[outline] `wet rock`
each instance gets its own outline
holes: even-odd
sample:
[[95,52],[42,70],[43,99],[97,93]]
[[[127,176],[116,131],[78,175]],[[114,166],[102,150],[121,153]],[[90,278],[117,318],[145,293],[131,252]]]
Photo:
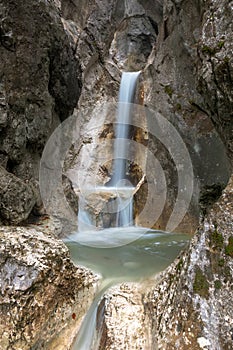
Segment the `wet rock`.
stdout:
[[[95,185],[107,183],[111,176],[112,168],[111,162],[102,163],[95,160],[100,158],[101,146],[101,135],[105,134],[107,139],[114,138],[114,131],[107,125],[98,128],[101,119],[104,124],[104,117],[100,110],[100,106],[117,101],[121,74],[125,70],[142,70],[137,96],[137,101],[158,112],[167,119],[178,131],[189,153],[193,165],[195,178],[193,194],[188,212],[178,227],[180,231],[194,233],[198,225],[199,207],[199,190],[205,196],[205,190],[216,185],[225,188],[230,175],[230,164],[227,158],[225,147],[215,129],[210,117],[209,109],[197,88],[198,82],[197,76],[198,66],[198,47],[201,34],[201,17],[203,10],[197,2],[191,5],[187,1],[179,2],[163,1],[150,2],[142,2],[134,0],[125,2],[112,1],[107,3],[98,1],[80,4],[85,16],[81,19],[73,7],[78,5],[74,2],[71,7],[66,1],[63,6],[63,12],[66,22],[71,21],[76,24],[78,35],[76,54],[82,64],[82,76],[83,86],[78,105],[78,113],[81,124],[81,135],[73,152],[79,155],[78,167],[84,174],[84,183],[88,177],[91,182],[95,179]],[[151,135],[147,136],[147,147],[162,166],[165,175],[167,186],[167,197],[163,212],[159,219],[154,224],[154,228],[165,229],[174,207],[179,192],[177,171],[180,165],[175,163],[166,146]],[[139,212],[150,194],[146,190],[138,194],[135,203],[135,213]],[[105,146],[107,158],[112,159],[112,148]],[[147,225],[147,218],[136,223],[143,225]],[[150,175],[156,174],[157,169],[151,168]],[[106,115],[107,123],[112,122],[109,118],[110,112]],[[178,146],[170,140],[172,149]],[[142,156],[145,160],[148,156],[144,152]],[[145,140],[140,140],[139,144],[145,144]],[[135,164],[131,164],[131,168],[135,168]],[[211,149],[215,149],[214,156]],[[154,213],[158,208],[154,206]]]
[[74,266],[69,257],[68,250],[63,243],[54,236],[51,229],[43,225],[39,227],[0,227],[0,263],[1,267],[0,272],[1,287],[0,292],[0,349],[61,349],[65,350],[70,346],[79,326],[82,317],[90,304],[93,297],[96,278],[91,272],[84,268]]

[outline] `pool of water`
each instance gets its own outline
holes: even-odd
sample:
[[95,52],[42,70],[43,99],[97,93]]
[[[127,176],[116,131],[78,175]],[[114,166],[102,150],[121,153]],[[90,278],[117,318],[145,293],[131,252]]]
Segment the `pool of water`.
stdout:
[[169,233],[137,227],[122,227],[118,228],[113,228],[96,231],[89,231],[73,234],[65,241],[69,249],[73,261],[77,264],[85,266],[102,275],[102,281],[96,296],[82,323],[78,334],[73,345],[72,350],[98,350],[98,340],[96,337],[96,316],[98,305],[107,289],[112,286],[120,282],[137,281],[141,281],[164,270],[176,257],[179,253],[188,243],[190,236],[176,233]]
[[101,231],[85,232],[81,234],[78,233],[71,236],[65,241],[70,251],[72,259],[75,263],[89,268],[103,276],[103,279],[122,279],[122,281],[137,281],[157,273],[165,269],[176,257],[179,253],[186,245],[190,238],[190,235],[175,233],[169,233],[141,228],[135,227],[107,229]]

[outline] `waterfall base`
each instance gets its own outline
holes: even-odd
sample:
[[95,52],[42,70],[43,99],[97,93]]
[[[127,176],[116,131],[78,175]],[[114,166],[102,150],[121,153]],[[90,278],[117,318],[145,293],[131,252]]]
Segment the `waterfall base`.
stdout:
[[109,187],[102,186],[94,188],[83,189],[79,197],[78,228],[79,232],[94,231],[110,227],[124,227],[133,225],[133,199],[134,187]]

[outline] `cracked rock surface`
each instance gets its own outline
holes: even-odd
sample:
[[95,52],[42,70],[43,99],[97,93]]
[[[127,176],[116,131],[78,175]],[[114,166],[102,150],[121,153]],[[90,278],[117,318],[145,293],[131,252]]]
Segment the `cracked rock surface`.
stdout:
[[[0,165],[12,174],[12,188],[16,187],[20,181],[25,182],[25,186],[19,186],[17,192],[19,195],[18,200],[19,206],[25,205],[21,202],[24,196],[30,198],[29,203],[24,212],[19,211],[16,219],[14,215],[5,215],[0,209],[0,218],[6,223],[17,223],[24,220],[31,212],[33,201],[40,205],[38,190],[38,173],[40,157],[47,139],[59,122],[69,116],[76,104],[80,93],[81,84],[80,75],[80,66],[72,48],[73,42],[66,32],[62,23],[58,3],[53,1],[24,1],[20,0],[15,1],[1,0],[0,5],[0,145]],[[6,200],[11,195],[7,188],[1,188],[1,197],[3,189],[6,193],[3,198],[5,211],[10,211],[11,202]],[[23,193],[19,192],[22,187]],[[33,195],[30,186],[34,191]]]

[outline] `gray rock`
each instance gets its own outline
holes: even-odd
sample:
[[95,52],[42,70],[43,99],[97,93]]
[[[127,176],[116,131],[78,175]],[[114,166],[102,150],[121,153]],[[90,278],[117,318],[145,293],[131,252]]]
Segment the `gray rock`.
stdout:
[[209,112],[216,128],[221,136],[227,147],[229,154],[232,160],[233,148],[233,118],[232,114],[233,106],[232,78],[233,70],[233,61],[232,54],[233,46],[231,37],[232,29],[232,7],[230,1],[222,1],[221,6],[213,1],[209,0],[205,2],[201,37],[199,45],[199,63],[197,72],[198,74],[198,88],[204,99],[206,106],[208,106]]
[[202,348],[211,349],[232,349],[233,301],[233,294],[232,290],[233,274],[232,208],[233,194],[233,178],[231,178],[221,197],[214,205],[197,232],[185,254],[164,272],[162,280],[150,294],[148,308],[152,318],[156,320],[153,329],[154,339],[158,341],[158,349],[167,350],[178,348],[182,350],[187,348],[196,349]]
[[[74,44],[71,38],[65,31],[60,15],[59,3],[52,1],[8,1],[2,0],[0,6],[0,33],[1,37],[0,54],[1,59],[0,70],[0,153],[1,165],[9,171],[24,181],[30,181],[32,185],[38,180],[38,170],[41,153],[47,139],[57,125],[71,114],[77,102],[81,90],[80,67],[73,48]],[[39,196],[35,186],[35,199]]]
[[86,311],[93,297],[94,287],[97,277],[84,268],[74,266],[69,257],[68,250],[62,241],[56,239],[52,233],[51,227],[46,225],[38,227],[0,227],[0,234],[0,335],[0,349],[50,349],[66,350],[71,346],[73,339],[77,332],[82,316]]
[[[116,101],[118,92],[121,73],[125,70],[142,70],[138,94],[138,101],[151,109],[159,112],[172,123],[178,131],[191,157],[195,175],[194,188],[194,193],[188,212],[178,230],[194,233],[198,225],[199,207],[199,191],[202,197],[209,193],[209,187],[218,186],[222,190],[227,184],[231,171],[225,148],[214,128],[208,107],[197,89],[198,83],[197,75],[198,65],[198,48],[201,32],[201,16],[202,8],[196,3],[191,5],[187,1],[179,2],[164,1],[163,15],[162,19],[162,1],[157,1],[153,4],[149,1],[144,2],[136,1],[126,1],[124,6],[118,7],[118,1],[90,3],[82,4],[86,23],[81,25],[76,17],[76,12],[68,3],[64,3],[64,15],[70,20],[75,21],[78,29],[77,54],[82,66],[82,74],[83,86],[78,106],[79,115],[82,120],[80,141],[75,152],[80,155],[80,149],[84,149],[88,132],[90,147],[98,153],[98,145],[100,141],[96,136],[97,131],[93,129],[93,134],[89,133],[87,125],[99,125],[100,115],[96,112],[96,117],[89,111],[103,105],[107,102]],[[163,167],[168,188],[165,209],[154,227],[164,229],[173,209],[177,194],[177,169],[178,165],[173,162],[165,146],[152,137],[147,143],[150,149]],[[99,179],[101,171],[101,164],[97,164],[93,161],[90,167],[84,156],[79,163],[88,165],[86,169],[87,177]],[[147,191],[138,195],[135,202],[136,212],[141,208],[141,203],[146,201]],[[111,164],[107,164],[107,176],[111,175]],[[113,134],[110,129],[107,137],[111,138]],[[111,149],[108,149],[109,155],[110,160],[112,156]],[[154,168],[151,173],[157,173]],[[101,129],[98,134],[103,134]],[[210,152],[215,148],[215,153]]]
[[151,327],[151,319],[146,311],[145,305],[142,296],[146,289],[145,284],[135,283],[126,283],[116,286],[108,290],[99,306],[97,316],[97,326],[100,330],[99,335],[99,349],[111,350],[118,349],[125,349],[136,350],[145,349],[145,350],[154,349],[154,338],[152,346]]
[[0,167],[0,217],[3,221],[12,223],[17,224],[21,222],[27,218],[36,202],[36,199],[34,191],[32,187],[29,183],[25,183],[14,175],[6,171],[4,168]]

